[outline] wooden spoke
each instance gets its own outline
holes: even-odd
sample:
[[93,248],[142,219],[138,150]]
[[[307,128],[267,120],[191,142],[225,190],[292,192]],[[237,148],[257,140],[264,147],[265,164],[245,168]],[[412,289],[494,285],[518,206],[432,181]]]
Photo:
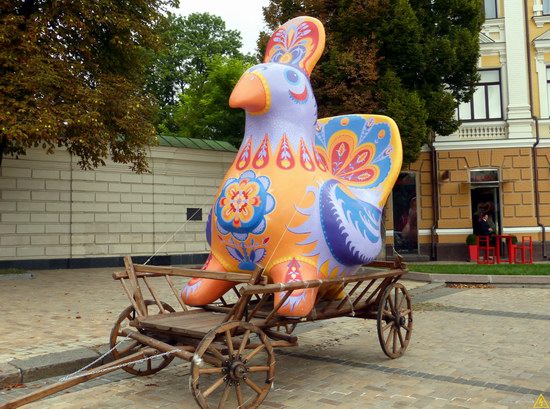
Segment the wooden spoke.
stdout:
[[226,383],[222,396],[218,405],[218,409],[224,409],[225,405],[225,401],[226,402],[228,397],[231,390],[231,387],[229,383]]
[[[122,333],[122,329],[132,327],[136,316],[135,305],[131,305],[121,312],[111,331],[109,342],[112,349],[112,355],[115,360],[120,359],[145,346],[138,341],[133,340],[126,342],[119,343],[127,336]],[[168,366],[175,357],[175,355],[166,355],[161,359],[154,360],[150,359],[145,361],[122,367],[123,370],[134,375],[145,376],[153,374]],[[161,307],[153,300],[145,300],[144,303],[148,316],[152,316],[156,314],[163,314],[162,310],[166,313],[172,313],[176,311],[169,305],[159,300]]]
[[397,328],[397,332],[401,346],[402,349],[405,345],[405,343],[402,335],[401,332],[400,328]]
[[207,374],[205,375],[217,374],[222,373],[223,369],[222,367],[214,367],[210,368],[200,368],[199,370],[199,374]]
[[127,346],[118,350],[118,351],[121,356],[125,356],[126,355],[132,350],[139,345],[142,345],[138,342],[133,340],[130,344],[130,345]]
[[213,383],[210,387],[203,392],[204,397],[206,398],[213,392],[222,385],[225,381],[223,377],[220,377],[217,381]]
[[237,355],[242,355],[248,341],[250,334],[251,331],[250,330],[246,330],[243,336],[242,341],[240,345],[238,350]]
[[[224,409],[228,401],[231,390],[235,390],[238,407],[255,408],[261,404],[269,392],[275,371],[275,359],[271,342],[264,332],[249,322],[243,321],[227,321],[212,329],[203,339],[196,348],[194,354],[198,359],[191,360],[191,390],[196,401],[202,409],[215,407]],[[220,366],[201,368],[201,361],[204,362],[206,357],[215,358],[220,362]],[[249,339],[254,336],[258,338],[258,342],[251,344]],[[254,358],[256,363],[250,366],[248,362]],[[243,358],[242,354],[246,349],[249,354]],[[253,380],[248,377],[251,373],[255,375]],[[220,389],[225,382],[225,387],[222,393]],[[222,395],[216,403],[210,402],[218,399]],[[206,380],[200,381],[201,376]],[[245,390],[241,389],[246,385]]]
[[248,368],[249,372],[258,372],[269,371],[270,369],[270,367],[266,366],[253,366]]
[[230,331],[225,331],[226,344],[228,348],[229,354],[229,356],[233,356],[234,354],[234,349],[231,335]]
[[263,392],[261,388],[254,382],[250,379],[248,378],[244,378],[244,382],[251,388],[259,395]]
[[389,348],[389,345],[393,335],[393,331],[391,329],[388,335],[388,339],[387,337],[385,344],[386,348]]
[[390,310],[384,309],[383,312],[387,317],[393,320],[395,317],[394,315]]
[[382,329],[383,333],[384,332],[389,328],[392,326],[393,326],[394,322],[392,321],[390,322],[385,325],[384,326]]
[[218,359],[222,362],[226,359],[219,351],[215,346],[211,345],[210,345],[207,350],[211,353]]
[[[377,313],[377,329],[379,341],[383,351],[389,358],[397,358],[404,353],[409,343],[412,333],[412,300],[406,288],[400,283],[392,283],[386,285],[379,300],[379,307]],[[406,332],[401,332],[402,327]]]
[[397,311],[400,311],[403,303],[405,301],[406,297],[403,295],[401,298],[397,307]]
[[242,391],[239,384],[236,384],[235,387],[236,391],[237,401],[239,406],[237,407],[240,409],[244,404],[243,398]]
[[245,362],[251,361],[250,360],[264,349],[265,349],[265,346],[266,345],[262,344],[257,347],[248,355],[242,360]]
[[398,314],[397,313],[395,307],[391,298],[391,296],[390,295],[387,299],[390,306],[391,311],[394,316]]

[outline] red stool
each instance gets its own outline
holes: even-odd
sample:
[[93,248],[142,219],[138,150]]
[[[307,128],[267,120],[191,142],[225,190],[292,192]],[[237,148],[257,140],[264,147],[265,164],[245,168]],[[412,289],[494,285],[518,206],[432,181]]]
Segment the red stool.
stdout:
[[526,252],[529,251],[529,257],[527,263],[529,264],[533,264],[533,253],[532,236],[522,236],[521,245],[518,243],[515,247],[514,262],[517,262],[517,251],[520,250],[521,252],[521,263],[526,265]]
[[490,245],[490,236],[478,236],[477,239],[478,250],[477,259],[477,264],[495,264],[495,247]]

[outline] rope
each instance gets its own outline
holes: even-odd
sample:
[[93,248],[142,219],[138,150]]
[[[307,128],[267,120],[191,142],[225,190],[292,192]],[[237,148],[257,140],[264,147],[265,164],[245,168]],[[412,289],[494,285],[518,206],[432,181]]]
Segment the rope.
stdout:
[[191,216],[190,218],[180,225],[180,227],[154,252],[154,254],[149,257],[143,265],[147,265],[151,259],[152,259],[174,238],[176,234],[180,232],[187,224],[198,212],[202,210],[202,207],[206,206],[207,204],[211,199],[210,198],[202,204]]
[[115,349],[130,338],[129,336],[126,336],[119,342],[113,347],[95,360],[82,368],[72,373],[65,376],[60,379],[61,382],[76,378],[79,377],[75,375],[77,375],[100,361],[108,355]]
[[[90,371],[86,373],[71,377],[72,374],[67,377],[60,379],[60,381],[70,380],[91,375],[101,373],[108,372],[125,367],[125,366],[136,365],[134,364],[145,362],[149,360],[158,359],[171,354],[178,352],[176,350],[173,350],[155,355],[126,363],[113,366],[106,368]],[[82,371],[80,370],[74,373]]]

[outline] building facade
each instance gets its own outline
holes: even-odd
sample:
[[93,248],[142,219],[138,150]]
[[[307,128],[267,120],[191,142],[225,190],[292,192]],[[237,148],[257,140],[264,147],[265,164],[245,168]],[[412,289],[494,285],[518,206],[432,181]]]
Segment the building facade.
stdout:
[[471,101],[460,105],[456,114],[463,123],[456,133],[446,136],[437,136],[432,147],[425,147],[418,161],[403,170],[386,209],[387,254],[398,253],[432,260],[467,260],[466,236],[475,232],[476,222],[481,212],[487,212],[497,233],[516,235],[521,242],[522,236],[532,236],[535,259],[542,260],[547,258],[547,230],[550,225],[550,0],[485,0],[486,21],[480,34],[479,83]]

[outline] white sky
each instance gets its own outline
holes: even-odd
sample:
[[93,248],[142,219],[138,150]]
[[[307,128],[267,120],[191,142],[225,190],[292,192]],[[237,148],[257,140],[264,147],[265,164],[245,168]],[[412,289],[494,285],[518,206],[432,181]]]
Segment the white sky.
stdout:
[[262,7],[267,5],[270,0],[180,0],[180,7],[175,12],[184,16],[196,12],[207,12],[214,15],[220,16],[225,22],[228,29],[236,30],[240,31],[244,46],[240,49],[245,53],[254,53],[259,33],[264,27],[262,11]]

